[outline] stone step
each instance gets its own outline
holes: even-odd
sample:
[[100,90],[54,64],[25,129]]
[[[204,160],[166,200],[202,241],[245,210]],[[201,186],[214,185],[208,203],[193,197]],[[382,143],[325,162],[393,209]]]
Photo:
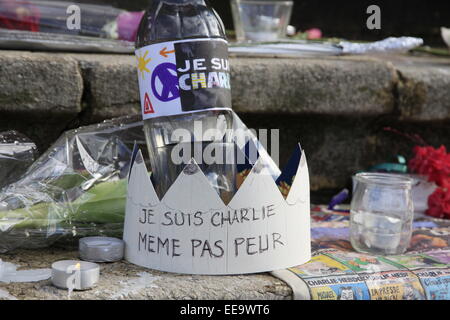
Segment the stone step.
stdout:
[[[450,120],[450,64],[448,59],[396,56],[392,57],[339,57],[290,59],[274,58],[232,58],[233,107],[239,113],[355,115],[371,115],[392,114],[398,111],[401,118],[407,120]],[[0,112],[5,115],[18,114],[32,118],[74,118],[89,109],[90,121],[139,112],[139,98],[134,56],[121,55],[36,53],[12,51],[0,51]]]
[[[384,130],[387,126],[420,134],[430,144],[450,146],[450,64],[448,59],[399,55],[378,57],[356,56],[310,58],[231,58],[233,98],[233,108],[251,128],[280,128],[281,150],[280,160],[283,165],[298,140],[306,150],[310,166],[313,190],[340,188],[348,184],[350,175],[380,161],[385,161],[399,153],[409,156],[414,143]],[[118,116],[140,113],[140,108],[135,57],[128,55],[51,53],[12,51],[0,51],[0,131],[14,129],[25,133],[37,143],[41,151],[45,150],[64,130]]]

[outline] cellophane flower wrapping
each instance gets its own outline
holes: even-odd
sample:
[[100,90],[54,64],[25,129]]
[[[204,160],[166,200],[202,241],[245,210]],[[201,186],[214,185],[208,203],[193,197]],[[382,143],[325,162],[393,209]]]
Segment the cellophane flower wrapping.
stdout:
[[14,131],[8,131],[6,132],[0,132],[0,188],[9,184],[17,180],[37,158],[37,146],[29,138],[18,132]]
[[132,150],[135,142],[145,150],[145,143],[140,116],[121,118],[67,132],[56,141],[53,146],[34,163],[19,180],[3,188],[0,193],[0,252],[6,252],[18,248],[33,248],[46,247],[61,239],[95,235],[104,235],[121,237],[127,186],[126,179]]
[[[0,28],[33,32],[69,34],[92,37],[134,41],[143,12],[130,12],[107,5],[99,5],[65,1],[31,0],[0,0]],[[68,27],[78,13],[80,25],[75,27]]]

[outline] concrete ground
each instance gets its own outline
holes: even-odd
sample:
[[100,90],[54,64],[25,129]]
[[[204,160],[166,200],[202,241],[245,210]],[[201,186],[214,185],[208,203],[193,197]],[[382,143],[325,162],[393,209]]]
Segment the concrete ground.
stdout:
[[[101,264],[100,281],[96,287],[87,291],[74,291],[69,298],[79,300],[125,300],[174,299],[179,300],[186,299],[203,300],[207,299],[216,300],[259,300],[292,299],[292,290],[283,282],[268,274],[261,274],[234,276],[202,276],[171,274],[147,269],[123,262]],[[33,283],[14,283],[6,284],[0,282],[0,299],[53,300],[65,300],[69,299],[67,290],[58,289],[52,285],[50,280]],[[21,269],[50,268],[53,262],[63,260],[78,260],[78,251],[69,251],[62,249],[43,249],[38,250],[22,250],[6,255],[0,255],[0,259],[20,265]]]

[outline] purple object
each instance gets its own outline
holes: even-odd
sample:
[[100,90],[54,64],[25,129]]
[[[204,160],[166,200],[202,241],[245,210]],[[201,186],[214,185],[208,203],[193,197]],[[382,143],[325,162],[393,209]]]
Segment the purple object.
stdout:
[[347,189],[343,189],[343,190],[333,197],[328,206],[329,211],[330,210],[334,210],[334,208],[335,206],[340,204],[346,200],[349,196],[349,190]]
[[121,40],[131,41],[134,42],[136,38],[140,22],[145,12],[124,12],[117,17],[117,21],[119,38]]

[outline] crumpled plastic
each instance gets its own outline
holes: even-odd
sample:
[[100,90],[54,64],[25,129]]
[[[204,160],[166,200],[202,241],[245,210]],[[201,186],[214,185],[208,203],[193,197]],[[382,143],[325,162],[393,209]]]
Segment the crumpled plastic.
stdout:
[[56,141],[53,146],[38,159],[27,171],[21,179],[3,188],[0,193],[0,252],[6,252],[18,248],[36,248],[45,247],[66,236],[108,235],[121,237],[126,193],[126,176],[128,172],[130,158],[135,142],[145,150],[145,143],[140,116],[121,118],[67,132]]
[[[127,191],[127,178],[131,161],[132,152],[136,145],[147,155],[147,149],[141,116],[129,116],[106,121],[102,123],[81,128],[64,133],[27,171],[21,179],[0,190],[0,252],[6,252],[19,248],[33,249],[46,247],[58,242],[70,241],[89,236],[102,236],[122,238]],[[241,150],[252,140],[258,156],[251,160],[251,166],[261,159],[258,170],[265,172],[276,179],[280,176],[280,170],[256,137],[233,112],[233,129],[236,133],[239,128],[249,139],[236,143]],[[147,168],[151,167],[146,156]]]
[[7,132],[0,133],[0,188],[8,184],[17,180],[37,158],[37,147],[29,138],[15,131],[9,131]]
[[369,43],[354,43],[350,42],[342,41],[338,44],[343,48],[343,54],[363,54],[386,53],[399,53],[406,52],[410,50],[420,46],[424,43],[423,39],[419,38],[411,37],[390,37],[383,40]]

